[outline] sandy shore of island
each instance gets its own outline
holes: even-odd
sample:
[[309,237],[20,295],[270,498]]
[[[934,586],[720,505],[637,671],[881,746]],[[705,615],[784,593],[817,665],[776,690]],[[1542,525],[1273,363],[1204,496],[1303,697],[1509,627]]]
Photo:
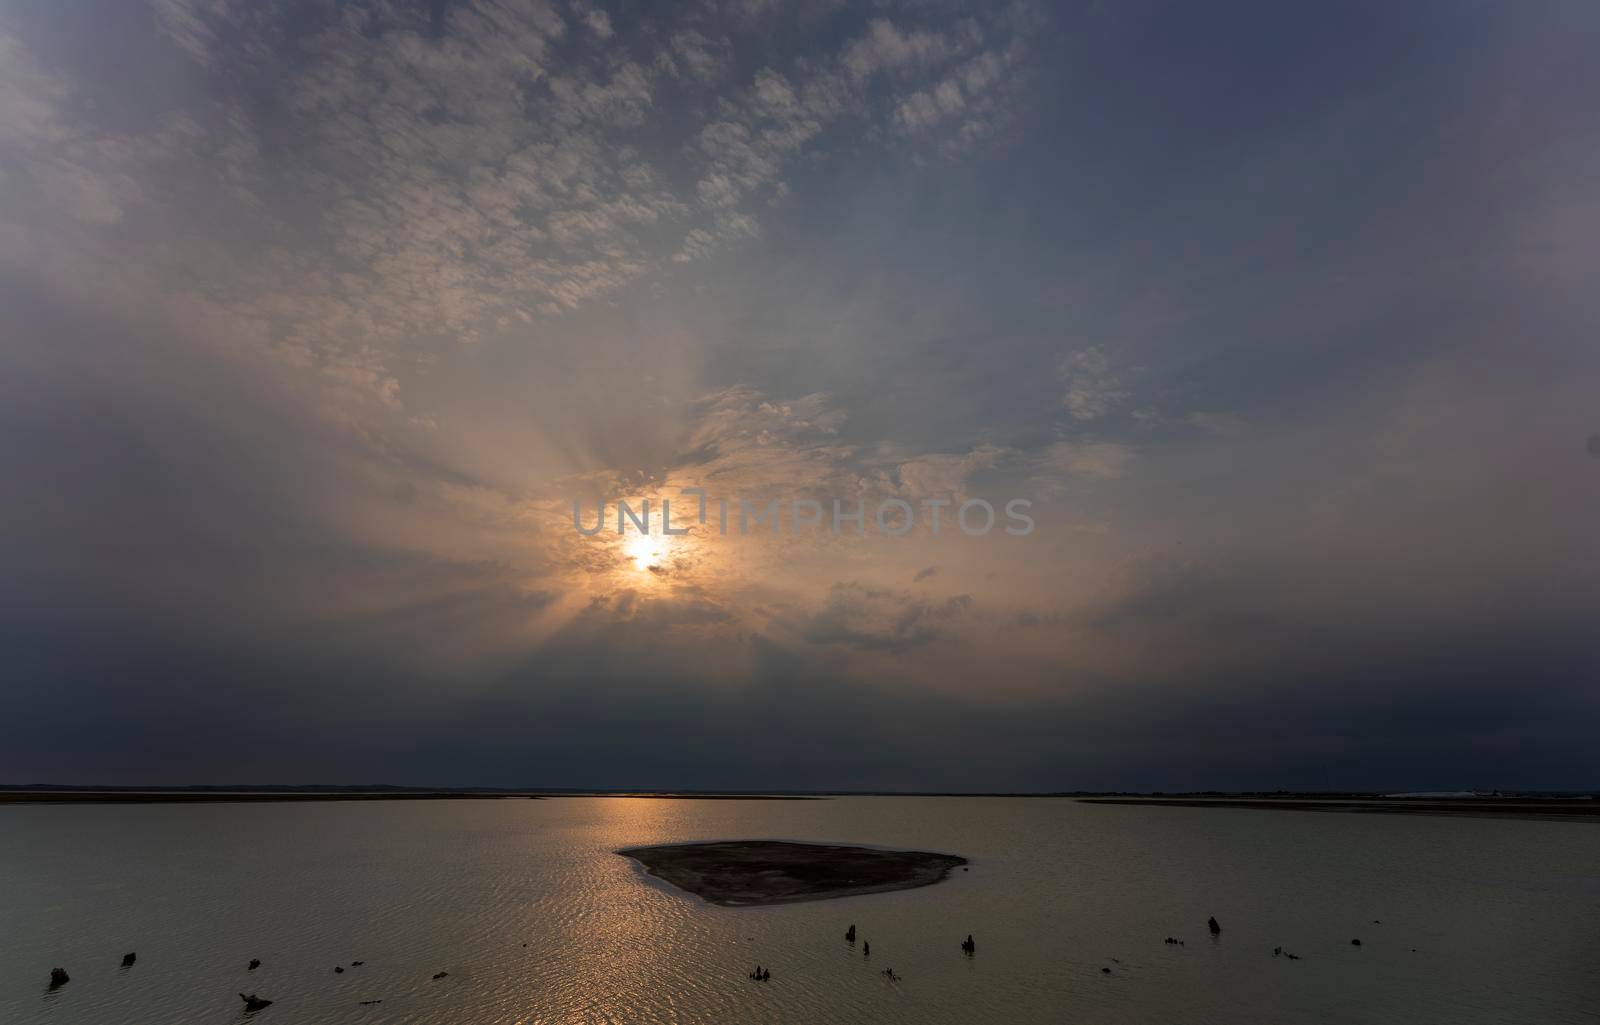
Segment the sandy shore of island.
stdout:
[[954,869],[966,864],[966,858],[946,854],[774,841],[722,841],[716,842],[633,847],[615,852],[639,862],[649,874],[714,904],[725,906],[759,906],[820,900],[914,888],[941,882]]

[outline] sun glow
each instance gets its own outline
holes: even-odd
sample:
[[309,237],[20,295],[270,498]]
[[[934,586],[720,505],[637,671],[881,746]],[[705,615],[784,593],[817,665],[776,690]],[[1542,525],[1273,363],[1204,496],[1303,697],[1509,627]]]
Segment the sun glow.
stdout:
[[635,570],[641,572],[647,572],[653,567],[659,567],[667,549],[667,543],[664,537],[641,534],[627,538],[623,546],[625,555],[632,560]]

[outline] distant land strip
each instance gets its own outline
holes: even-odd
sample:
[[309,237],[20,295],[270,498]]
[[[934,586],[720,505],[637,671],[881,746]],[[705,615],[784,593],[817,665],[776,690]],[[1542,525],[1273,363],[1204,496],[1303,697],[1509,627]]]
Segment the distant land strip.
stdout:
[[808,795],[631,791],[552,791],[479,788],[451,789],[374,786],[335,787],[325,786],[181,786],[134,788],[95,786],[28,785],[24,786],[0,786],[0,803],[207,803],[325,801],[542,799],[560,797],[618,797],[655,799],[734,800],[826,800],[822,797]]
[[668,800],[803,801],[858,797],[921,798],[1023,798],[1071,800],[1081,803],[1135,806],[1256,809],[1600,821],[1600,791],[1501,792],[1457,795],[1295,791],[1154,793],[1079,791],[1037,793],[1013,792],[963,792],[735,790],[460,787],[430,787],[377,784],[337,785],[197,785],[131,786],[58,784],[0,784],[0,804],[45,803],[164,803],[415,800],[473,800],[607,797]]
[[1361,814],[1397,814],[1600,822],[1600,801],[1583,798],[1553,800],[1452,798],[1447,800],[1420,800],[1409,798],[1350,800],[1307,798],[1119,797],[1078,797],[1077,802],[1086,804],[1167,807],[1227,808],[1329,812]]
[[318,801],[444,800],[541,799],[540,795],[502,792],[357,791],[239,791],[173,790],[162,791],[122,790],[80,791],[76,790],[0,790],[0,803],[243,803]]

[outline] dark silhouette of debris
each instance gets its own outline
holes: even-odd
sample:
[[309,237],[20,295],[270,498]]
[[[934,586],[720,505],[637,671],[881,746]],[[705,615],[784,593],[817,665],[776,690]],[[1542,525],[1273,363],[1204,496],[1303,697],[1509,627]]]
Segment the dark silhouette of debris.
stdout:
[[121,962],[121,967],[128,967],[133,965],[136,961],[136,952],[130,952],[123,955]]
[[1361,943],[1360,939],[1356,938],[1350,941],[1351,945],[1359,947]]
[[64,969],[58,967],[52,969],[50,975],[50,988],[53,989],[60,987],[70,981],[70,977]]
[[249,994],[239,993],[240,998],[244,1003],[246,1011],[251,1012],[263,1009],[274,1002],[269,999],[261,998],[255,994]]
[[247,970],[252,971],[258,968],[262,962],[258,959],[252,959],[248,965]]
[[359,1005],[364,1006],[374,1005],[383,1003],[382,999],[376,999],[372,1000],[359,1001]]
[[1111,974],[1111,969],[1108,967],[1102,967],[1101,971],[1104,974]]
[[1214,916],[1208,919],[1208,927],[1212,935],[1218,935],[1222,931],[1220,926]]
[[351,963],[351,967],[362,966],[366,963],[360,960],[356,960]]
[[446,977],[450,974],[446,971],[442,971],[433,975],[432,978],[435,980],[441,979]]
[[845,934],[846,941],[853,943],[856,937],[856,926],[852,923]]
[[975,941],[970,933],[967,938],[961,944],[962,950],[969,956],[975,954]]
[[333,970],[336,974],[344,973],[345,969],[341,966],[335,966]]
[[864,956],[870,956],[870,942],[863,942],[863,952]]

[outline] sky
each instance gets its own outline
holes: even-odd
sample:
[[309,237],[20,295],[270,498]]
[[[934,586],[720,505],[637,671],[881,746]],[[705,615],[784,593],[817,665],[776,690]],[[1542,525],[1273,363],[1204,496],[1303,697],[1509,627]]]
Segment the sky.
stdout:
[[[1586,3],[1151,3],[438,0],[431,2],[0,2],[0,783],[282,783],[997,791],[1600,788],[1600,408],[1600,106],[1600,10]],[[982,500],[997,509],[996,527],[977,537],[952,526],[957,508]],[[780,528],[738,529],[739,501],[779,504]],[[652,534],[616,532],[617,501],[654,507]],[[866,518],[831,530],[833,502]],[[662,500],[687,535],[661,534]]]

